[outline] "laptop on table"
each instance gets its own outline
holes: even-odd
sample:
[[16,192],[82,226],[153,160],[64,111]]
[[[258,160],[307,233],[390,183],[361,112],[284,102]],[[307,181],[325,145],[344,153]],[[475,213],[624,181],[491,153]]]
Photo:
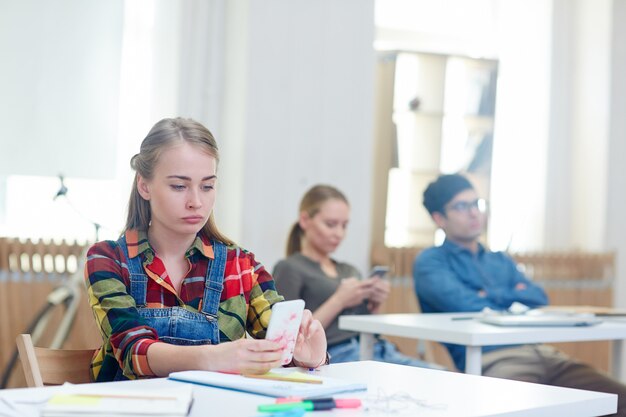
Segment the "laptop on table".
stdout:
[[571,315],[555,314],[527,315],[528,314],[512,315],[506,314],[504,315],[489,315],[481,317],[477,320],[484,323],[500,326],[519,326],[538,327],[579,326],[589,326],[601,323],[603,319],[587,314],[575,314]]

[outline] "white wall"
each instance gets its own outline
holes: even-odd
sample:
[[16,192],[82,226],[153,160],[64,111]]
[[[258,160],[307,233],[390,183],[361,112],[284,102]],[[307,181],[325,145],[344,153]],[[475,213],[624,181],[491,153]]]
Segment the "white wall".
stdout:
[[[240,110],[245,117],[240,122],[245,124],[244,153],[240,161],[243,174],[241,182],[241,233],[239,243],[253,251],[270,269],[283,255],[288,230],[297,217],[299,200],[309,187],[318,183],[330,183],[344,191],[351,203],[352,211],[348,237],[336,255],[338,259],[349,261],[362,268],[369,265],[371,175],[373,112],[374,28],[373,1],[351,0],[338,2],[333,0],[314,1],[274,0],[248,3],[248,28],[246,64],[248,76],[242,81],[248,88]],[[228,213],[222,205],[219,213],[220,217]]]
[[489,58],[497,58],[499,6],[502,0],[377,0],[376,5],[376,47],[383,50],[394,50],[394,49]]
[[64,0],[49,2],[33,0],[2,1],[0,16],[0,50],[3,54],[0,69],[0,124],[2,128],[0,139],[0,174],[53,175],[62,174],[86,178],[112,178],[115,170],[115,142],[111,143],[111,138],[116,138],[117,126],[123,7],[122,0],[99,2]]
[[541,0],[504,0],[499,2],[498,19],[497,47],[500,65],[496,106],[496,116],[491,184],[490,244],[496,250],[509,249],[513,251],[541,249],[543,239],[546,159],[549,127],[549,96],[551,55],[550,38],[552,8],[551,3]]
[[613,1],[554,0],[552,77],[550,119],[550,136],[547,175],[545,248],[553,250],[577,249],[591,251],[601,251],[606,249],[606,223],[608,159],[611,83],[611,34],[613,29],[611,19]]
[[608,189],[606,213],[607,249],[617,251],[618,278],[614,298],[616,307],[626,308],[626,241],[624,234],[626,227],[626,120],[626,79],[623,74],[626,74],[626,46],[623,41],[626,37],[626,0],[617,0],[613,2],[612,19],[611,70],[610,81],[611,85],[610,104],[610,115],[608,165]]
[[216,220],[222,232],[236,241],[240,243],[243,233],[243,215],[245,211],[243,206],[245,177],[245,171],[242,167],[242,159],[245,154],[245,148],[247,127],[245,121],[247,113],[249,60],[249,31],[248,27],[249,15],[249,0],[235,0],[226,2],[224,13],[225,27],[223,46],[224,54],[222,73],[223,92],[227,92],[220,99],[223,111],[220,120],[221,129],[216,132],[221,154],[220,165],[218,169],[219,183],[217,188],[218,196],[215,212]]
[[548,158],[550,162],[547,168],[546,177],[545,216],[546,226],[544,234],[545,245],[547,249],[557,250],[569,247],[570,231],[572,224],[572,214],[569,208],[573,191],[571,181],[571,173],[573,161],[572,156],[571,138],[573,126],[570,122],[570,118],[573,111],[573,98],[570,90],[574,84],[574,71],[572,65],[575,49],[573,35],[575,30],[574,21],[574,9],[567,7],[568,0],[554,0],[554,8],[559,11],[553,14],[552,23],[552,64],[551,68],[550,105],[551,122],[549,131],[550,139],[548,143]]

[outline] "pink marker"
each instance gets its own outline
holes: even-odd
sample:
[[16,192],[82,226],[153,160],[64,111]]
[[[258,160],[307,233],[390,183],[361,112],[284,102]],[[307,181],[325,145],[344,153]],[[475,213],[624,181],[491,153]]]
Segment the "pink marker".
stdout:
[[362,403],[360,399],[352,398],[337,398],[339,399],[334,399],[335,404],[335,408],[359,408],[362,404]]
[[350,398],[336,398],[338,399],[328,398],[306,399],[305,398],[292,396],[293,397],[289,397],[277,398],[275,401],[276,404],[305,402],[309,401],[315,404],[326,403],[334,403],[334,408],[356,408],[361,407],[362,403],[360,399]]

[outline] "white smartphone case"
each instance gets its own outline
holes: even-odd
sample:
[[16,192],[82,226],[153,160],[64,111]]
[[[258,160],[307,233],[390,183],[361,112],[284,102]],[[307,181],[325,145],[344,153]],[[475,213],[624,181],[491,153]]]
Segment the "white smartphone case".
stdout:
[[281,360],[282,366],[291,362],[295,348],[298,332],[302,319],[303,311],[306,303],[300,299],[296,300],[285,301],[275,304],[272,308],[272,313],[265,338],[269,340],[276,341],[283,345],[283,351]]

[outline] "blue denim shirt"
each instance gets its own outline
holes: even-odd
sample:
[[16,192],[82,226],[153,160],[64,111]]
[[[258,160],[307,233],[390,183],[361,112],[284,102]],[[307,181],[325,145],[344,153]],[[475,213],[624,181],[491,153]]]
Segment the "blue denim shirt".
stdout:
[[[517,268],[513,260],[504,253],[487,251],[481,244],[476,254],[446,239],[442,246],[429,248],[421,252],[414,262],[413,270],[416,295],[424,313],[445,312],[477,312],[486,307],[496,310],[508,309],[515,300],[532,308],[548,304],[548,297],[542,288],[528,279]],[[465,370],[465,347],[451,344],[446,344],[458,370]],[[485,346],[482,351],[485,352],[509,346]],[[519,282],[525,284],[525,289],[520,290],[514,289]],[[478,294],[482,290],[484,295]]]

